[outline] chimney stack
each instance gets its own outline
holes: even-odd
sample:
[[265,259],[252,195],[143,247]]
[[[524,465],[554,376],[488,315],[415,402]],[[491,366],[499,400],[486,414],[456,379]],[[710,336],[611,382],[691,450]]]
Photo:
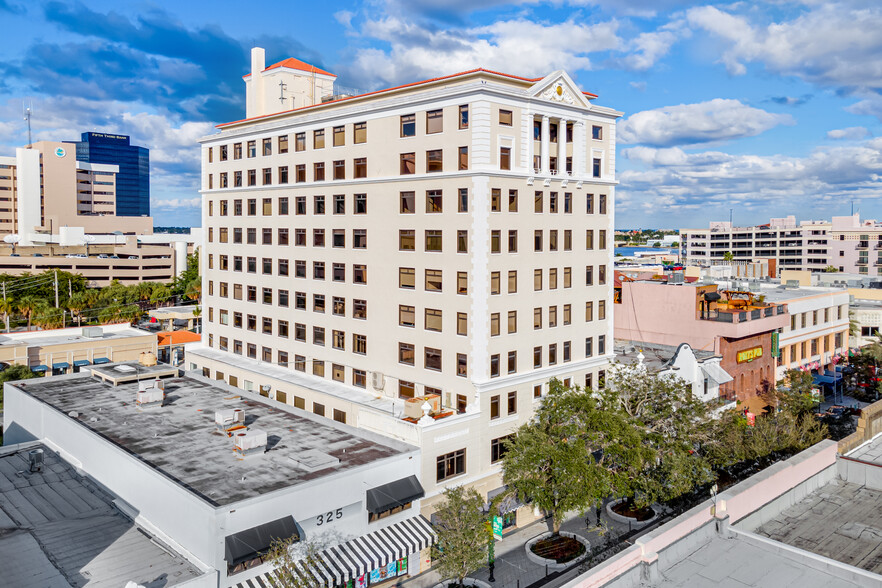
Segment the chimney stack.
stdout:
[[250,76],[246,84],[246,117],[251,118],[263,115],[265,107],[265,90],[263,77],[262,73],[266,67],[265,58],[265,52],[264,48],[258,47],[253,47],[251,51],[251,67]]

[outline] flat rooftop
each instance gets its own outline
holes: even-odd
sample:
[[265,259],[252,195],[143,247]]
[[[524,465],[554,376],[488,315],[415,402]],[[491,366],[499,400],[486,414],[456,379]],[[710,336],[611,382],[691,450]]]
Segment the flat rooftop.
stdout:
[[767,285],[758,289],[752,288],[758,295],[762,295],[766,297],[766,302],[784,302],[796,299],[833,294],[841,294],[845,292],[841,289],[826,287],[806,287],[790,288],[771,285]]
[[107,325],[101,326],[102,332],[101,336],[89,337],[84,336],[81,328],[52,329],[43,331],[38,331],[7,333],[0,335],[0,347],[27,346],[46,346],[79,343],[108,341],[141,336],[154,336],[153,333],[132,327],[127,324],[120,325]]
[[660,581],[650,585],[662,588],[718,588],[727,587],[738,588],[755,587],[844,588],[854,587],[853,583],[815,569],[804,566],[797,560],[790,560],[770,551],[766,546],[756,544],[737,536],[726,539],[716,536],[698,545],[696,549],[669,567],[660,571]]
[[786,544],[878,574],[882,574],[882,511],[879,507],[882,502],[882,491],[872,489],[840,479],[835,479],[811,493],[798,503],[786,509],[757,529],[755,533]]
[[[135,404],[138,381],[111,386],[86,373],[20,382],[16,386],[24,392],[67,415],[74,412],[80,424],[120,447],[214,506],[226,505],[395,456],[416,451],[415,447],[345,425],[200,377],[180,377],[165,379],[165,405],[160,408],[139,409]],[[241,458],[234,450],[233,440],[215,426],[215,412],[227,409],[244,409],[246,427],[266,431],[268,440],[266,453]],[[316,471],[305,470],[294,460],[308,452],[337,458],[340,462]]]
[[847,457],[857,460],[882,466],[882,436],[876,436],[871,440],[859,446],[847,454]]
[[[0,559],[3,563],[2,585],[20,588],[67,588],[71,587],[118,588],[131,581],[149,588],[173,586],[202,575],[198,569],[118,511],[112,504],[113,497],[100,489],[87,479],[77,474],[71,466],[46,447],[39,444],[27,444],[21,448],[0,449]],[[44,464],[41,472],[30,472],[28,452],[38,448],[43,450]]]

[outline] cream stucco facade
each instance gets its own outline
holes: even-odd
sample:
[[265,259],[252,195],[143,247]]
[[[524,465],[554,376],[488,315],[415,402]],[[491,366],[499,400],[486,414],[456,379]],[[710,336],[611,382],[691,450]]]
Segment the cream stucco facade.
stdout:
[[[596,386],[612,357],[612,255],[615,173],[615,121],[622,113],[597,105],[562,70],[534,80],[475,69],[461,74],[221,125],[219,133],[203,139],[203,342],[188,348],[186,367],[309,410],[419,445],[422,451],[423,510],[428,513],[445,485],[472,483],[483,493],[499,487],[498,440],[528,420],[551,377]],[[420,420],[422,400],[408,399],[437,393],[439,404]]]

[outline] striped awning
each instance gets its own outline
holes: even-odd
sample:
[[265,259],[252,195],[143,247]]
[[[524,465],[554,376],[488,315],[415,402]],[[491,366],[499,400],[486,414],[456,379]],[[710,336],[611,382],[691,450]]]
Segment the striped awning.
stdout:
[[[296,563],[295,573],[300,576],[306,585],[325,586],[330,587],[339,585],[412,554],[416,554],[435,543],[436,535],[430,523],[423,516],[419,515],[382,528],[362,536],[323,550],[312,556]],[[271,581],[276,575],[271,571],[238,583],[234,588],[266,588],[276,585]]]

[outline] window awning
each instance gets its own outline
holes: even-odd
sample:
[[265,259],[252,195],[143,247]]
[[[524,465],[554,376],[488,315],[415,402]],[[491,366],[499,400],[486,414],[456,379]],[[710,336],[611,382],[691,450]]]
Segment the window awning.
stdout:
[[283,540],[293,537],[299,538],[296,523],[291,515],[227,536],[225,540],[225,559],[230,566],[235,566],[241,563],[255,558],[268,551],[273,540],[278,539]]
[[[304,585],[325,586],[330,587],[340,585],[412,554],[416,554],[434,544],[437,537],[430,523],[422,516],[418,515],[387,526],[362,536],[326,549],[310,557],[309,561],[301,560],[296,563],[296,572],[301,578]],[[233,588],[256,588],[275,585],[273,572],[265,573],[242,581]]]
[[408,503],[423,497],[425,493],[417,477],[412,475],[368,490],[366,494],[366,508],[370,513],[377,514]]
[[91,362],[88,360],[75,360],[72,364],[76,367],[81,367],[85,366],[90,365]]
[[49,370],[48,366],[42,364],[40,365],[34,366],[30,368],[32,372],[45,372]]
[[106,357],[105,357],[94,358],[93,363],[96,365],[108,363],[110,363],[110,359]]
[[[507,496],[500,501],[497,508],[497,514],[502,515],[515,511],[519,508],[524,505],[515,494]],[[484,506],[484,511],[489,513],[490,505],[491,503],[496,496],[508,491],[507,485],[488,491],[487,503]]]
[[724,384],[733,381],[733,377],[720,367],[719,364],[713,363],[709,364],[704,362],[701,367],[706,376],[718,384]]
[[67,362],[56,362],[52,364],[52,368],[55,369],[66,369],[70,368],[70,364]]

